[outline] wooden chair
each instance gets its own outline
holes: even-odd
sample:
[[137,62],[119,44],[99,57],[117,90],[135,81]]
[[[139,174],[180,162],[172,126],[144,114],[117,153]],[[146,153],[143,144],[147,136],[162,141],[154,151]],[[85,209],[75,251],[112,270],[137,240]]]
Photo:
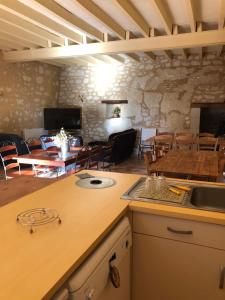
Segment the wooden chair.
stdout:
[[153,150],[153,146],[149,140],[155,136],[157,132],[156,128],[141,128],[141,132],[140,139],[138,146],[138,157],[142,155],[145,149],[154,151]]
[[79,152],[78,152],[75,163],[74,173],[76,173],[80,171],[88,168],[88,167],[90,152],[89,148],[85,146],[83,146]]
[[193,136],[194,135],[189,136],[191,135],[179,135],[175,137],[175,143],[174,147],[175,149],[186,150],[193,150],[194,141]]
[[198,137],[215,137],[215,135],[211,133],[203,132],[201,133],[200,134],[199,132]]
[[198,152],[199,150],[203,150],[216,151],[217,150],[218,138],[210,137],[199,137],[198,140]]
[[33,154],[35,153],[39,153],[43,152],[42,145],[40,139],[29,139],[25,141],[26,147],[27,145],[28,152]]
[[175,136],[176,137],[184,137],[182,136],[186,137],[193,138],[194,134],[193,136],[193,133],[189,132],[177,132]]
[[157,136],[167,135],[172,136],[174,136],[174,133],[170,132],[157,132]]
[[[47,176],[51,174],[49,173],[55,173],[57,178],[58,178],[58,167],[50,166],[46,166],[33,164],[32,167],[33,172],[36,177]],[[28,139],[25,143],[30,154],[39,154],[43,152],[44,151],[42,148],[42,144],[40,140],[41,139]]]
[[148,176],[153,175],[151,174],[156,172],[152,169],[152,166],[151,168],[153,161],[154,163],[154,156],[151,151],[146,151],[144,154],[144,161],[147,171]]
[[8,170],[15,169],[15,168],[18,169],[19,173],[20,176],[21,174],[20,164],[15,160],[12,158],[18,156],[18,152],[16,147],[17,146],[13,144],[11,145],[2,146],[0,149],[0,157],[2,164],[4,172],[4,176],[6,180],[10,178],[13,174],[10,174],[11,176],[9,176],[9,173]]
[[102,158],[101,159],[102,165],[101,167],[103,171],[106,170],[110,171],[112,166],[115,164],[111,161],[112,151],[112,145],[110,144],[107,145],[103,146],[102,150],[103,150],[102,154]]
[[88,165],[88,169],[94,169],[92,168],[99,169],[99,165],[101,160],[101,156],[103,151],[102,150],[102,146],[98,145],[90,149]]
[[[173,142],[173,138],[175,138],[171,135],[157,135],[159,136],[155,136],[154,139],[155,150],[157,153],[157,149],[159,152],[160,150],[163,151],[163,155],[164,154],[170,150],[172,149]],[[157,154],[156,155],[157,157]]]

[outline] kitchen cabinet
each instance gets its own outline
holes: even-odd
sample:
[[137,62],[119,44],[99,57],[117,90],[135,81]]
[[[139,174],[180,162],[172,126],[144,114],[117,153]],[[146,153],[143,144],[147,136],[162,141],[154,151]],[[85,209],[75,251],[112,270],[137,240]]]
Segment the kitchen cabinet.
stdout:
[[[218,244],[218,248],[207,246],[207,238],[209,242],[211,235],[214,240],[214,244],[220,243],[213,236],[214,229],[224,233],[219,240],[225,240],[225,227],[218,225],[207,224],[147,214],[138,213],[134,213],[133,218],[133,261],[132,290],[133,300],[220,300],[225,299],[225,281],[224,277],[225,269],[225,249],[222,249],[224,244]],[[206,237],[202,238],[199,229],[201,228],[203,237],[203,226],[213,226],[208,232]],[[152,226],[149,230],[150,225]]]

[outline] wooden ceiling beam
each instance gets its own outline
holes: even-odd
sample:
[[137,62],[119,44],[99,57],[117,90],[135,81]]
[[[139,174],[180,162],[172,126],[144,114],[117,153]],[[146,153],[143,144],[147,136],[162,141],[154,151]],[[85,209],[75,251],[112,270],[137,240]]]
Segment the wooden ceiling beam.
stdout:
[[157,14],[161,21],[163,25],[165,30],[168,35],[172,34],[172,21],[170,16],[168,12],[165,8],[165,3],[164,3],[160,0],[150,0],[150,2],[152,5]]
[[[223,29],[225,24],[225,0],[219,0],[219,8],[218,25],[218,29]],[[225,46],[221,45],[219,46],[218,47],[216,53],[219,58],[223,53],[224,49],[224,47]]]
[[[155,60],[156,59],[156,55],[152,52],[148,51],[149,52],[144,52],[145,56],[146,56],[152,60]],[[152,28],[150,30],[150,37],[155,37],[155,30],[156,29]]]
[[62,68],[63,67],[65,66],[60,62],[59,62],[56,60],[45,60],[43,61],[39,61],[39,62],[48,64]]
[[152,52],[144,52],[145,56],[146,56],[152,60],[155,60],[156,59],[156,55]]
[[218,46],[216,53],[218,57],[222,56],[222,55],[224,51],[224,46],[222,45],[220,46]]
[[40,37],[26,31],[13,25],[0,20],[0,32],[3,32],[8,34],[12,36],[20,38],[22,40],[27,41],[36,45],[43,47],[48,47],[48,41],[47,41]]
[[73,59],[73,58],[69,60],[72,64],[76,64],[76,65],[88,67],[89,65],[89,63],[88,62],[77,59]]
[[121,40],[99,43],[95,43],[79,45],[73,45],[65,47],[56,47],[12,52],[8,52],[3,55],[4,59],[9,61],[18,60],[26,61],[64,57],[74,57],[97,54],[116,54],[125,53],[142,52],[166,50],[174,49],[191,48],[218,45],[225,45],[225,29],[219,30],[212,30],[193,33],[184,33],[176,35],[159,36],[148,38],[140,38],[129,40]]
[[168,59],[172,59],[173,57],[173,53],[169,50],[165,50],[163,51],[166,56]]
[[[6,47],[11,49],[22,50],[25,48],[27,48],[22,46],[17,44],[16,42],[12,41],[5,40],[1,38],[1,33],[0,35],[0,45],[2,46],[4,45]],[[3,47],[0,47],[0,49],[1,48]]]
[[[150,0],[151,3],[153,7],[161,21],[167,34],[169,35],[172,34],[172,21],[162,2],[160,1],[162,0]],[[168,59],[172,59],[173,57],[173,53],[169,50],[165,50],[164,53]]]
[[187,15],[191,31],[191,32],[195,32],[196,30],[196,26],[197,22],[196,17],[196,12],[194,6],[194,1],[196,0],[185,0],[186,6]]
[[91,14],[106,26],[112,31],[121,39],[125,39],[125,35],[126,33],[124,29],[113,19],[108,14],[92,1],[90,0],[76,0],[76,2],[77,2],[83,7]]
[[135,62],[140,62],[140,57],[135,53],[126,53],[126,56],[130,59]]
[[0,8],[8,11],[14,15],[16,15],[42,28],[55,34],[61,35],[62,37],[66,37],[72,41],[81,44],[83,41],[83,36],[63,26],[43,15],[18,1],[12,0],[0,0]]
[[225,1],[223,0],[219,0],[219,9],[218,24],[218,29],[220,29],[224,28],[225,22]]
[[23,48],[27,48],[34,49],[38,48],[37,45],[31,43],[27,41],[22,40],[17,37],[9,35],[9,34],[2,32],[1,31],[0,37],[5,40],[10,42],[15,43],[15,45],[21,46]]
[[45,1],[47,0],[35,0],[44,7],[63,19],[77,28],[77,29],[99,41],[103,41],[103,33],[92,26],[88,23],[86,22],[82,19],[76,16],[57,3],[51,0]]
[[[175,35],[179,34],[179,26],[177,25],[173,25],[173,35]],[[182,54],[184,58],[187,58],[188,57],[187,50],[185,49],[181,49]]]
[[[197,32],[199,32],[197,33],[202,32],[202,22],[197,22]],[[198,49],[199,54],[199,58],[202,59],[203,57],[203,49],[204,48],[200,47]]]
[[64,40],[65,39],[61,37],[51,33],[17,16],[12,14],[5,10],[0,10],[0,19],[17,27],[24,30],[29,32],[42,38],[46,40],[49,40],[54,43],[58,45],[63,46],[65,45]]
[[131,2],[130,0],[116,0],[116,4],[117,2],[120,8],[121,7],[126,14],[136,25],[144,37],[149,37],[150,33],[150,27],[149,25],[143,17],[138,11],[135,7]]
[[117,63],[124,63],[125,61],[125,59],[119,55],[115,54],[111,54],[106,57],[109,57],[113,61]]

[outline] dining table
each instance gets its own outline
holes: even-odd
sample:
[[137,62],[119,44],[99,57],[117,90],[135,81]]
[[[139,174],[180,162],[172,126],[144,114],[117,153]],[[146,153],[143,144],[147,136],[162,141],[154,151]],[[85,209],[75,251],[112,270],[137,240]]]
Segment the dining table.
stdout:
[[152,172],[160,173],[173,174],[178,174],[183,175],[188,177],[193,176],[201,177],[205,177],[209,179],[216,180],[219,174],[219,156],[218,151],[207,151],[185,150],[169,150],[166,154],[155,162],[152,163],[150,168]]
[[13,157],[13,159],[17,160],[18,163],[21,164],[39,165],[46,166],[61,167],[65,167],[72,164],[76,162],[77,155],[80,149],[80,148],[68,153],[63,157],[60,156],[60,152],[54,151],[49,151],[45,150],[31,153],[17,156]]

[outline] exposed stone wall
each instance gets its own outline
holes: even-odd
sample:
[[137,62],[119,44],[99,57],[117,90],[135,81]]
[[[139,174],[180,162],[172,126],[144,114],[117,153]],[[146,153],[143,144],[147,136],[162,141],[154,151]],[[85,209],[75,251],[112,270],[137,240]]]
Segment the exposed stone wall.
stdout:
[[[143,58],[141,63],[137,63],[127,60],[125,64],[117,65],[115,69],[113,66],[104,67],[98,66],[82,67],[76,66],[67,67],[61,72],[60,82],[59,105],[83,105],[83,134],[87,141],[95,139],[101,139],[106,138],[107,134],[104,128],[106,119],[110,117],[113,107],[100,103],[102,99],[115,100],[124,99],[128,99],[128,104],[121,105],[122,112],[122,116],[130,119],[132,127],[136,128],[147,127],[155,127],[162,130],[171,131],[189,130],[198,131],[199,121],[199,110],[190,108],[192,102],[225,102],[225,63],[224,58],[218,58],[213,55],[208,55],[202,60],[196,55],[185,59],[178,57],[170,61],[162,57],[153,62]],[[79,95],[83,96],[83,104],[79,99]]]
[[14,133],[21,134],[24,128],[34,128],[43,127],[43,107],[49,107],[56,106],[57,102],[60,70],[58,67],[37,62],[29,62],[27,63],[0,63],[0,132]]

